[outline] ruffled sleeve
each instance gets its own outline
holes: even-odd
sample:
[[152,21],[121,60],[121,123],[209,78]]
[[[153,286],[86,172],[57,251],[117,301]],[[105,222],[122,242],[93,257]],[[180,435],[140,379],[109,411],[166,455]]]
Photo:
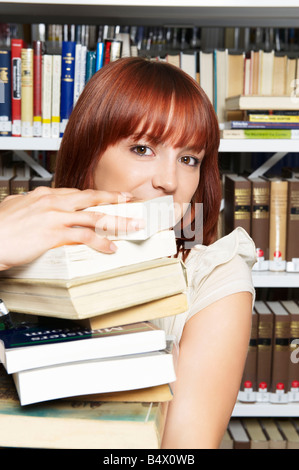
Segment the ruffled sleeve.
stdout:
[[199,245],[194,248],[189,259],[187,259],[187,267],[189,287],[189,302],[190,308],[187,320],[196,313],[210,304],[228,295],[239,292],[248,291],[252,293],[254,303],[255,291],[253,286],[251,270],[256,260],[256,252],[254,242],[243,228],[238,227],[228,235],[218,240],[214,244],[207,246]]
[[244,229],[238,227],[228,235],[208,246],[198,245],[192,249],[186,261],[187,274],[188,280],[188,292],[187,290],[189,308],[186,312],[173,316],[166,317],[153,321],[156,325],[165,330],[166,334],[175,336],[179,342],[180,340],[185,323],[194,315],[200,312],[204,308],[216,301],[226,296],[239,292],[247,291],[252,293],[252,307],[255,299],[255,291],[252,280],[251,269],[256,260],[255,244]]

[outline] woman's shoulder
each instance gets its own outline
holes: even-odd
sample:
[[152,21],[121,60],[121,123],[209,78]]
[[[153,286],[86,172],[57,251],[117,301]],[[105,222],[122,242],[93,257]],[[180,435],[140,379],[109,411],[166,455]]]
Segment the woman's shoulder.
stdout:
[[196,245],[191,251],[186,261],[188,276],[192,278],[194,275],[204,277],[210,274],[216,267],[235,261],[239,266],[241,262],[250,270],[257,260],[256,255],[256,250],[254,242],[245,230],[240,227],[238,227],[227,235],[219,239],[212,244],[207,246],[203,245]]

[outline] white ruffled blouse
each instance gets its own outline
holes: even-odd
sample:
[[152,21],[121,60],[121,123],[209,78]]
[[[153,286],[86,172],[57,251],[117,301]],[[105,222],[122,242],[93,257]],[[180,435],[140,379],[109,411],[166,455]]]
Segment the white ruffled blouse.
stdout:
[[209,246],[199,245],[193,247],[185,263],[187,272],[188,286],[187,292],[188,302],[188,310],[180,314],[159,319],[154,321],[156,325],[165,330],[167,335],[175,335],[179,343],[185,323],[193,316],[212,303],[226,296],[239,292],[248,291],[252,293],[252,301],[254,304],[255,296],[255,290],[253,285],[251,269],[256,261],[256,254],[254,242],[243,228],[238,227],[233,231]]

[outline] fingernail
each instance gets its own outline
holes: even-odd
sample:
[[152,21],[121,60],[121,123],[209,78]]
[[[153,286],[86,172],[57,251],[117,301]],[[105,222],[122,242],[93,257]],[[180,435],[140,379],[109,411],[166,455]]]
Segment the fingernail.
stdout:
[[126,199],[131,199],[133,196],[131,193],[127,192],[121,192],[120,194]]
[[109,246],[109,247],[112,252],[116,252],[117,251],[117,247],[112,241]]
[[137,231],[145,227],[145,221],[142,219],[132,219],[129,223],[129,228],[131,228]]

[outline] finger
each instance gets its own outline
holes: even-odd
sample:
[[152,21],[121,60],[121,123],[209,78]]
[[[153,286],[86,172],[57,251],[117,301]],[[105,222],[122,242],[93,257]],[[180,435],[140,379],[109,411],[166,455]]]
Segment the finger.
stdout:
[[81,210],[102,204],[108,204],[123,203],[129,201],[133,196],[129,193],[115,192],[101,191],[88,189],[83,191],[75,189],[59,188],[55,189],[51,188],[44,189],[36,188],[40,191],[36,193],[32,192],[32,198],[37,196],[37,200],[46,207],[58,210],[73,211]]
[[96,250],[104,253],[111,254],[117,250],[117,246],[110,240],[104,237],[101,237],[95,233],[95,231],[89,228],[70,228],[63,231],[63,235],[61,239],[59,244],[55,246],[70,244],[83,244],[88,246]]
[[101,212],[83,211],[72,212],[67,213],[63,216],[62,223],[70,227],[76,227],[81,226],[94,228],[97,234],[103,236],[113,235],[115,236],[132,232],[137,231],[145,227],[145,221],[142,219],[132,218],[128,218],[100,213]]

